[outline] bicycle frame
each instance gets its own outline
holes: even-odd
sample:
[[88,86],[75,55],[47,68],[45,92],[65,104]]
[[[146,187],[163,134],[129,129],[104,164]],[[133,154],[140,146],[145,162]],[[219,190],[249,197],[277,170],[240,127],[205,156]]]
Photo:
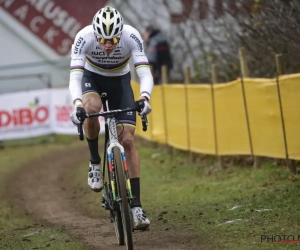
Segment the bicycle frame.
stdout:
[[[107,149],[107,152],[104,152],[107,154],[109,173],[111,182],[111,186],[113,194],[113,201],[116,201],[115,184],[113,166],[113,151],[112,151],[114,147],[118,147],[119,148],[121,153],[124,172],[126,179],[127,188],[128,192],[128,198],[130,202],[133,198],[132,194],[130,181],[128,172],[128,168],[125,155],[124,147],[120,144],[118,140],[117,129],[115,119],[111,118],[106,118],[107,126],[106,126],[108,130],[109,139],[109,145]],[[104,177],[104,173],[105,163],[103,166],[103,179]],[[108,145],[105,145],[105,149],[106,147]]]

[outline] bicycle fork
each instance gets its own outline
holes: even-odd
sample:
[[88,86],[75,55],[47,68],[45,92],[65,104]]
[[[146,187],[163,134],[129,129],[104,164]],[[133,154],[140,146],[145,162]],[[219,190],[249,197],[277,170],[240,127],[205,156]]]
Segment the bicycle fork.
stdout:
[[115,202],[117,200],[116,193],[115,188],[116,190],[115,178],[114,165],[113,158],[114,160],[113,153],[113,149],[114,147],[118,147],[121,153],[122,165],[124,172],[126,180],[126,183],[129,201],[131,201],[133,198],[130,181],[126,159],[124,147],[119,143],[117,135],[116,124],[114,119],[108,118],[107,120],[109,127],[108,125],[109,133],[109,138],[110,144],[108,148],[107,147],[108,162],[109,170],[109,174],[111,182],[111,187],[112,191],[113,199]]

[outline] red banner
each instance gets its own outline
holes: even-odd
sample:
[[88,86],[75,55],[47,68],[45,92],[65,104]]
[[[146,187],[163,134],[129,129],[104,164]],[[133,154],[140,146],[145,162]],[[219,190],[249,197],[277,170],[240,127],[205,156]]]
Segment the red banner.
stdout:
[[75,0],[70,1],[52,0],[2,0],[0,3],[0,8],[4,9],[9,14],[27,28],[40,39],[60,55],[63,56],[69,53],[72,44],[76,34],[81,29],[92,22],[92,18],[99,9],[106,5],[109,0],[87,0],[89,1]]

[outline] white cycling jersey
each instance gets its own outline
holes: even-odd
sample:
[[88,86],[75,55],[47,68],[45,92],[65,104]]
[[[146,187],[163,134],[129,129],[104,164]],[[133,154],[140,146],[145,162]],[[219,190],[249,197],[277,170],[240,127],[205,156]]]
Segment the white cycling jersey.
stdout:
[[142,39],[138,31],[130,25],[124,25],[120,40],[115,49],[111,54],[107,55],[101,48],[98,43],[98,41],[94,34],[93,25],[89,25],[78,32],[75,38],[71,53],[71,64],[69,88],[73,100],[76,107],[80,102],[81,104],[82,94],[81,82],[84,70],[85,69],[104,76],[120,76],[128,73],[130,70],[128,63],[131,56],[132,57],[135,68],[140,80],[140,95],[148,98],[149,100],[153,87],[153,79],[147,58],[144,52],[143,43]]

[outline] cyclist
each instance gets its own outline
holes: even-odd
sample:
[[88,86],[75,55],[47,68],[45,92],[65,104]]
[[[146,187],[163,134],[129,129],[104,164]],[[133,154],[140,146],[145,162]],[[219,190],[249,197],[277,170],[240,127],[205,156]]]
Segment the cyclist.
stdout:
[[[121,14],[113,7],[107,6],[102,8],[95,14],[92,24],[87,26],[78,32],[72,45],[71,60],[71,67],[69,88],[75,109],[70,118],[74,124],[78,124],[82,121],[87,140],[90,156],[88,175],[88,184],[93,191],[100,192],[103,187],[102,172],[100,167],[101,163],[101,159],[98,150],[98,137],[100,130],[100,126],[98,118],[85,119],[85,114],[99,112],[102,107],[102,102],[99,93],[106,92],[108,97],[108,102],[110,109],[122,109],[135,106],[135,101],[130,83],[131,79],[128,61],[132,57],[135,68],[140,80],[140,95],[139,99],[144,101],[144,107],[139,115],[148,115],[151,111],[151,107],[148,102],[149,102],[153,87],[153,79],[150,69],[147,57],[145,55],[141,36],[137,30],[131,26],[123,24],[123,19]],[[134,228],[143,230],[149,227],[150,221],[142,208],[140,197],[140,167],[138,154],[134,142],[134,136],[136,121],[136,112],[128,112],[117,115],[117,126],[120,141],[124,147],[129,167],[130,180],[133,194],[136,198],[131,204],[131,209],[133,217]]]

